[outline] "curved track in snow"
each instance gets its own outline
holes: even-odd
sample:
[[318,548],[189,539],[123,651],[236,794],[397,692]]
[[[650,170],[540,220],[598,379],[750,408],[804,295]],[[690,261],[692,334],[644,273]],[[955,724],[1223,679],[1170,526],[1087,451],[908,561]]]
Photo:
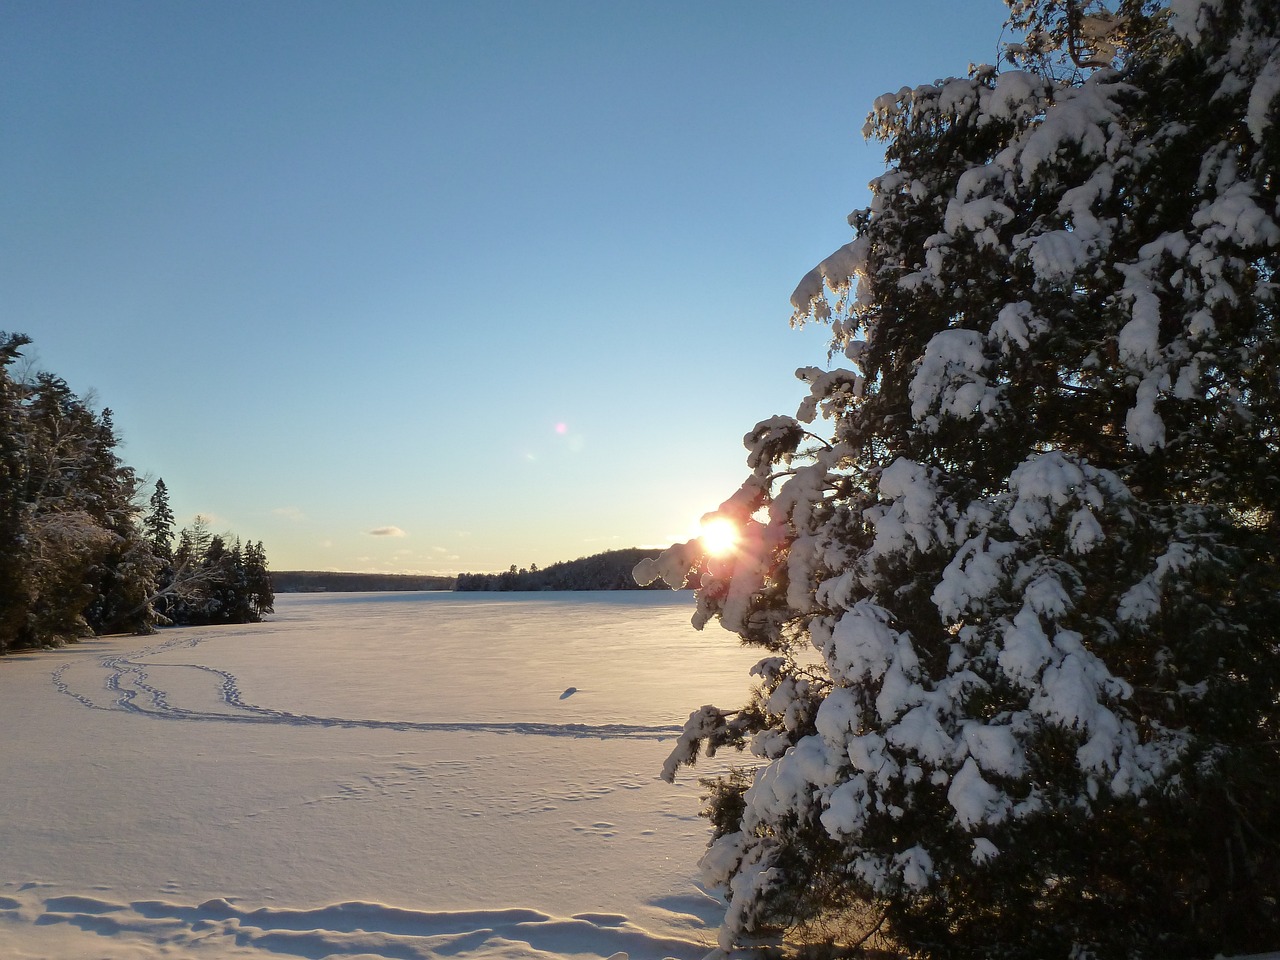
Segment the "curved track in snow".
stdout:
[[[202,663],[147,663],[150,658],[184,647],[195,649],[209,637],[182,637],[124,654],[95,656],[98,683],[85,682],[86,662],[73,660],[60,665],[50,676],[57,691],[92,709],[133,713],[159,719],[395,730],[413,732],[477,732],[602,739],[666,739],[681,734],[680,725],[557,723],[533,721],[419,721],[321,716],[286,711],[246,702],[234,674]],[[184,706],[177,687],[190,680],[194,672],[200,680],[212,681],[218,700],[215,708]]]

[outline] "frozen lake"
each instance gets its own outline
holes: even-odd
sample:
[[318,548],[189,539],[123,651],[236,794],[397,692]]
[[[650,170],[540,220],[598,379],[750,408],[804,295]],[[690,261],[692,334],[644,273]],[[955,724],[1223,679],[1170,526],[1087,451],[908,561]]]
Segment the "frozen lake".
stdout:
[[746,696],[748,667],[759,658],[718,627],[693,631],[690,594],[631,592],[554,594],[283,594],[269,623],[171,630],[149,638],[114,638],[0,660],[0,757],[0,940],[13,957],[397,957],[699,957],[713,946],[721,907],[697,886],[695,865],[707,838],[695,773],[667,786],[656,777],[686,715],[705,702],[737,706]]

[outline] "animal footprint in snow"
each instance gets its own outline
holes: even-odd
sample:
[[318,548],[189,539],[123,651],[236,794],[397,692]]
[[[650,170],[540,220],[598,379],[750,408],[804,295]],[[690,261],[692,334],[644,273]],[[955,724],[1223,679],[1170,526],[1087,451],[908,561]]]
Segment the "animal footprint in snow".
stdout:
[[617,834],[615,823],[604,821],[599,821],[586,826],[580,824],[576,824],[571,827],[573,832],[586,835],[592,835],[606,839],[613,839]]

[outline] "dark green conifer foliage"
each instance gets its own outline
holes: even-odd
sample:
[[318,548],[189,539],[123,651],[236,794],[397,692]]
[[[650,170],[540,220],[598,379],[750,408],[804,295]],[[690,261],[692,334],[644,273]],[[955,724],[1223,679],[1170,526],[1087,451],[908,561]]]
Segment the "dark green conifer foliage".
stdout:
[[22,395],[19,384],[13,379],[10,368],[22,357],[22,348],[31,342],[25,335],[0,333],[0,655],[13,645],[21,635],[29,599],[22,548],[23,528],[23,491],[25,487],[25,454],[23,440],[25,429],[25,414],[21,403]]
[[162,478],[158,478],[149,502],[150,511],[144,520],[144,529],[155,556],[165,561],[172,561],[175,519],[170,506],[167,486]]
[[[208,622],[254,621],[271,608],[269,594],[250,592],[248,564],[218,540],[219,558],[206,557],[215,539],[201,520],[187,531],[176,555],[171,551],[173,518],[163,481],[158,482],[149,515],[139,523],[138,482],[134,470],[116,454],[119,444],[110,408],[96,414],[60,377],[46,373],[15,377],[14,366],[31,340],[21,334],[0,334],[0,655],[13,648],[56,645],[103,632],[151,632],[156,622],[174,622],[175,614],[194,609]],[[252,563],[265,571],[265,556],[259,543]]]
[[158,603],[166,620],[174,624],[212,624],[258,622],[265,614],[273,612],[274,595],[268,571],[265,550],[261,541],[244,545],[236,537],[228,547],[226,537],[210,533],[204,517],[197,517],[193,524],[179,533],[177,547],[165,578],[169,584]]
[[[853,369],[802,371],[812,393],[796,416],[767,420],[748,435],[750,479],[720,510],[745,528],[737,557],[706,562],[696,623],[714,619],[765,651],[757,697],[742,710],[697,710],[665,772],[695,760],[700,746],[751,745],[759,771],[711,784],[708,813],[717,830],[703,869],[730,894],[722,947],[790,929],[857,940],[864,934],[911,956],[976,960],[1187,958],[1256,953],[1280,947],[1280,343],[1276,317],[1280,239],[1280,5],[1268,0],[1010,0],[1012,24],[1030,33],[1004,73],[990,68],[879,98],[866,130],[885,142],[889,169],[872,186],[872,205],[850,217],[857,237],[801,281],[795,320],[832,323],[832,351]],[[680,583],[699,559],[696,543],[678,545],[640,572]]]
[[244,556],[245,580],[251,619],[258,620],[265,614],[272,613],[274,609],[274,592],[263,544],[259,540],[256,544],[251,542],[246,545]]

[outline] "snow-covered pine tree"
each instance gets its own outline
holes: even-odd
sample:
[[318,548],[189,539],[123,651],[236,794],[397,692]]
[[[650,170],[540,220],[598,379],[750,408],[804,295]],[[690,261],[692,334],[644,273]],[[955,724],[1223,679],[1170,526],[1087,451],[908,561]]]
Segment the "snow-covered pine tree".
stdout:
[[0,656],[22,636],[31,596],[25,552],[27,541],[23,495],[26,470],[24,391],[23,384],[11,374],[11,369],[23,356],[22,349],[32,341],[25,335],[0,332]]
[[274,590],[263,543],[260,539],[256,544],[251,541],[246,544],[244,555],[248,600],[251,612],[251,622],[260,621],[263,614],[274,612]]
[[145,536],[157,558],[165,562],[172,562],[175,518],[170,505],[168,490],[163,478],[157,478],[153,492],[149,498],[150,512],[141,520]]
[[719,509],[745,530],[736,556],[704,559],[691,541],[637,567],[637,579],[679,584],[701,565],[696,626],[714,619],[765,650],[756,697],[741,710],[696,710],[664,772],[669,777],[703,748],[749,746],[757,768],[711,783],[707,812],[716,830],[702,870],[729,898],[721,945],[834,918],[846,939],[871,933],[914,954],[938,958],[1199,957],[1280,948],[1280,338],[1276,323],[1280,125],[1280,5],[1271,0],[1011,1],[1011,24],[1025,36],[1004,72],[989,68],[877,99],[865,132],[885,142],[888,171],[871,184],[871,205],[849,217],[856,237],[807,275],[794,294],[795,321],[825,320],[849,369],[799,371],[812,390],[796,417],[775,416],[747,434],[749,480]]

